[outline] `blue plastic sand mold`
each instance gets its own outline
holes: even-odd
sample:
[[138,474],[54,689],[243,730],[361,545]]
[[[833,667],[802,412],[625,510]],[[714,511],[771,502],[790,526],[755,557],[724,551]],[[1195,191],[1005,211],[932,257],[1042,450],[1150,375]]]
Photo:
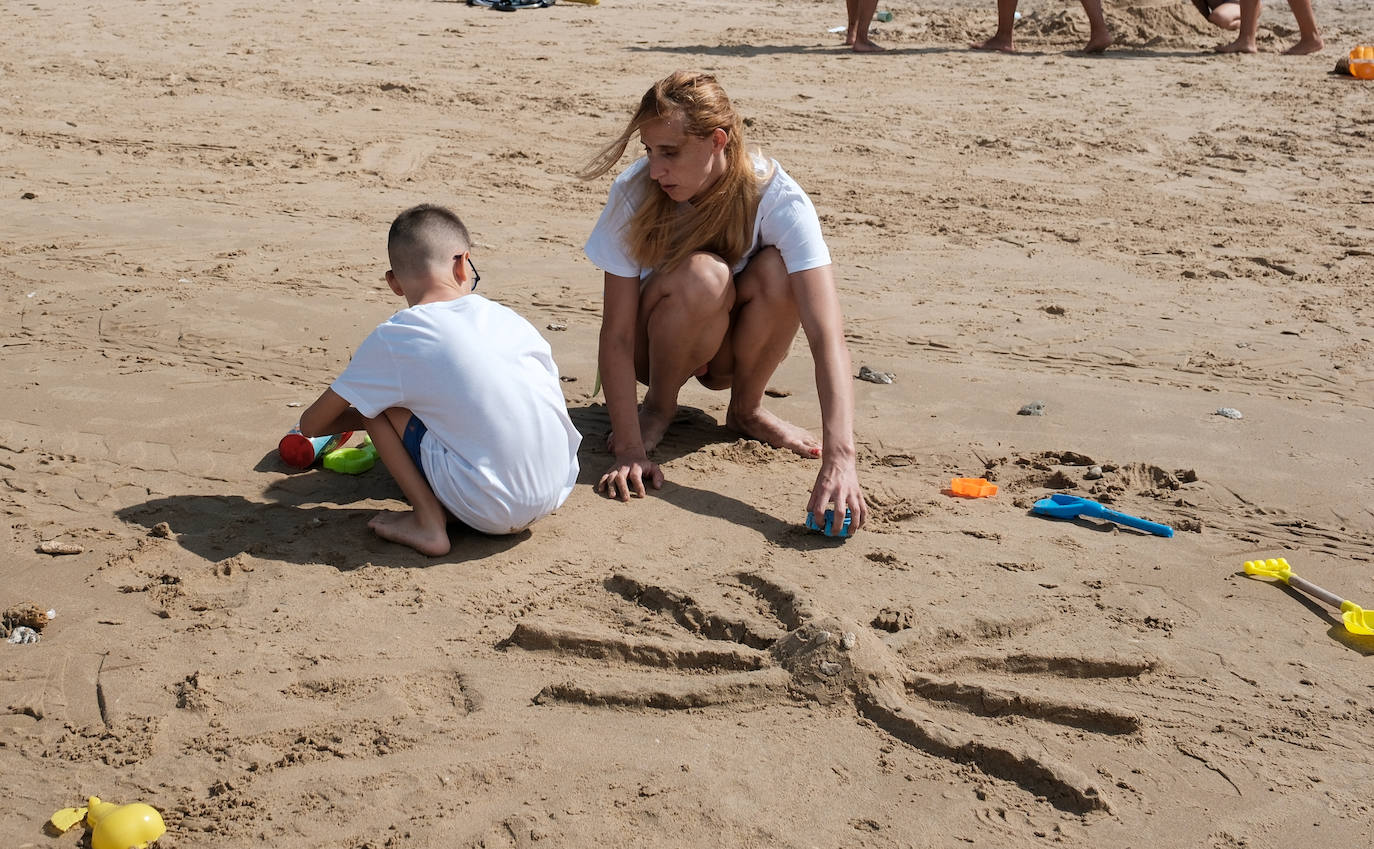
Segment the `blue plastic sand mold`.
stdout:
[[1062,493],[1055,493],[1049,497],[1036,501],[1032,508],[1033,512],[1058,518],[1075,518],[1079,516],[1086,516],[1103,519],[1165,537],[1173,537],[1174,531],[1170,526],[1153,522],[1108,509],[1096,501]]
[[827,536],[845,538],[849,536],[851,521],[850,511],[846,508],[844,521],[836,534],[833,527],[834,509],[827,509],[824,514],[824,526],[816,524],[813,511],[808,511],[805,524],[809,530],[822,532]]

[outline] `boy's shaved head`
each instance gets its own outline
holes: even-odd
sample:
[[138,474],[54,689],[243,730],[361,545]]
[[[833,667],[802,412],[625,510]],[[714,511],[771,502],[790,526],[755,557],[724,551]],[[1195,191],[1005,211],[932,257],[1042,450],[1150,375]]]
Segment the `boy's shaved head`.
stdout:
[[471,244],[468,230],[456,214],[441,206],[430,204],[421,204],[405,210],[393,222],[389,230],[387,249],[392,270],[396,275],[406,277],[427,273],[432,268],[450,266],[454,257],[468,250]]

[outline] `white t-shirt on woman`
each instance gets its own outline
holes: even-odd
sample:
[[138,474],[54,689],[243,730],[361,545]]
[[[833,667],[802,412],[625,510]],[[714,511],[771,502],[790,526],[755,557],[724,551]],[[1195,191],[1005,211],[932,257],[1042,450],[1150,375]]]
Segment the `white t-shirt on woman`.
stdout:
[[[789,274],[830,264],[831,259],[814,206],[802,188],[775,161],[756,156],[752,159],[759,179],[767,179],[755,218],[750,249],[732,268],[732,275],[742,271],[751,257],[764,247],[777,247]],[[605,272],[622,277],[647,277],[654,269],[640,266],[632,257],[626,239],[629,222],[644,197],[642,180],[647,182],[647,158],[642,157],[620,174],[612,184],[607,203],[584,248],[589,259]]]

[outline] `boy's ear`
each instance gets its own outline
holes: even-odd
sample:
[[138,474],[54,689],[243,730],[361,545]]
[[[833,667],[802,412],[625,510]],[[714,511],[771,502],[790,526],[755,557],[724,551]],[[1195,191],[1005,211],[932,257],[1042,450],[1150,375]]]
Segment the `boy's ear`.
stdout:
[[405,292],[401,287],[393,271],[389,269],[385,274],[385,280],[395,295],[405,297]]
[[451,271],[453,278],[459,289],[465,291],[471,288],[472,281],[471,276],[468,270],[467,259],[470,254],[470,250],[466,250],[454,257]]

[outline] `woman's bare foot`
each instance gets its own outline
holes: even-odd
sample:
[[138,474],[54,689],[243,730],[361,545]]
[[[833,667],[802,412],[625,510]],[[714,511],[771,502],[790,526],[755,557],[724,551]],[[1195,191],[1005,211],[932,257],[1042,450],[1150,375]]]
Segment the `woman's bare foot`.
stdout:
[[641,405],[638,412],[641,438],[646,453],[651,452],[664,437],[673,419],[672,415],[665,415],[652,411]]
[[868,39],[853,41],[852,48],[855,52],[862,53],[871,53],[882,52],[886,49]]
[[1236,40],[1228,44],[1219,46],[1215,48],[1215,52],[1224,54],[1239,53],[1243,53],[1252,54],[1257,52],[1257,45],[1253,40],[1248,42],[1238,37]]
[[1010,54],[1016,52],[1013,46],[1011,36],[1003,37],[995,35],[981,43],[970,44],[970,48],[974,50],[991,51],[1001,52]]
[[369,527],[380,538],[408,546],[421,553],[430,556],[443,556],[451,550],[451,544],[445,527],[436,530],[423,527],[419,522],[414,512],[384,512],[376,515],[369,522]]
[[809,431],[785,421],[764,409],[760,408],[748,414],[737,414],[733,411],[727,411],[726,422],[727,427],[747,437],[755,439],[777,448],[786,448],[803,457],[812,458],[819,456],[821,449],[820,443]]
[[1284,55],[1307,55],[1319,52],[1324,49],[1324,41],[1318,36],[1314,36],[1310,38],[1304,37],[1296,44],[1284,51]]
[[[673,420],[673,416],[663,416],[648,410],[641,404],[638,409],[639,423],[642,443],[646,454],[652,451],[662,439]],[[614,431],[610,431],[607,435],[606,442],[606,449],[609,453],[616,454]]]

